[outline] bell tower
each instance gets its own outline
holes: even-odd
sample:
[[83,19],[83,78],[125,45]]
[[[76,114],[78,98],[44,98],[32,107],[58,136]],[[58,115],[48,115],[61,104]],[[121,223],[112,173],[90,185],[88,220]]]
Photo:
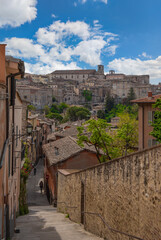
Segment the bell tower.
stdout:
[[104,65],[98,65],[98,70],[96,71],[100,74],[104,74]]

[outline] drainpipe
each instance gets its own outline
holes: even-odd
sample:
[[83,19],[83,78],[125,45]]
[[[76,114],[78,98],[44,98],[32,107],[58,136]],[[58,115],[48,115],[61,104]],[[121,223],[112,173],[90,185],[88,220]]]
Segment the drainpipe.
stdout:
[[[15,124],[15,107],[16,89],[16,81],[15,77],[19,75],[21,75],[21,79],[24,75],[24,70],[25,72],[24,63],[25,62],[21,61],[18,64],[18,66],[19,72],[12,74],[12,73],[6,77],[6,81],[7,87],[6,92],[9,93],[8,88],[8,83],[9,77],[11,80],[11,99],[10,106],[12,106],[12,177],[14,173],[14,152],[15,134],[14,126]],[[9,101],[7,97],[6,104],[6,119],[7,123],[6,130],[6,138],[10,137],[9,136]]]
[[9,106],[8,95],[9,97],[8,92],[8,77],[6,77],[6,139],[8,139],[9,133]]

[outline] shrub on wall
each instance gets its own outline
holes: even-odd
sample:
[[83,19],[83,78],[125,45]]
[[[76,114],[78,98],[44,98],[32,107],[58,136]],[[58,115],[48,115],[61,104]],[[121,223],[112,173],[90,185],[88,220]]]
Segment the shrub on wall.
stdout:
[[19,215],[24,215],[28,213],[29,212],[28,210],[28,206],[26,200],[26,182],[30,173],[32,169],[32,165],[31,162],[28,157],[28,148],[26,144],[25,151],[25,161],[23,166],[21,170],[20,177],[21,175],[20,184],[20,188],[19,205]]

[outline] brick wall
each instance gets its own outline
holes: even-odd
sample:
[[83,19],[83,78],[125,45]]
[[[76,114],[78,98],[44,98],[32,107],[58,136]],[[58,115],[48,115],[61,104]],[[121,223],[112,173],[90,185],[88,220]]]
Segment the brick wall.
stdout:
[[[79,223],[81,222],[81,182],[84,182],[84,211],[99,213],[111,227],[129,234],[134,235],[146,240],[161,240],[161,173],[161,145],[147,150],[141,151],[122,158],[117,159],[110,162],[75,173],[67,175],[64,175],[60,170],[58,177],[58,210],[62,212],[67,212],[72,220]],[[85,214],[84,223],[85,228],[90,231],[107,239],[114,240],[118,239],[122,240],[133,239],[123,235],[110,231],[96,215]]]

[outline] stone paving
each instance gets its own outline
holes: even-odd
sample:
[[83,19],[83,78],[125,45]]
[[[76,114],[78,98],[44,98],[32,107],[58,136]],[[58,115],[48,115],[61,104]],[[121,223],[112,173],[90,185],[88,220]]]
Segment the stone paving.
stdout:
[[29,214],[17,218],[17,228],[20,229],[20,233],[15,233],[12,240],[30,240],[28,239],[35,240],[100,240],[102,239],[90,233],[83,230],[83,226],[70,221],[68,218],[65,218],[65,214],[57,213],[57,209],[48,204],[46,196],[40,192],[39,183],[43,177],[43,164],[41,158],[37,166],[37,172],[35,177],[33,171],[28,179],[27,190],[28,195],[27,199],[29,206]]

